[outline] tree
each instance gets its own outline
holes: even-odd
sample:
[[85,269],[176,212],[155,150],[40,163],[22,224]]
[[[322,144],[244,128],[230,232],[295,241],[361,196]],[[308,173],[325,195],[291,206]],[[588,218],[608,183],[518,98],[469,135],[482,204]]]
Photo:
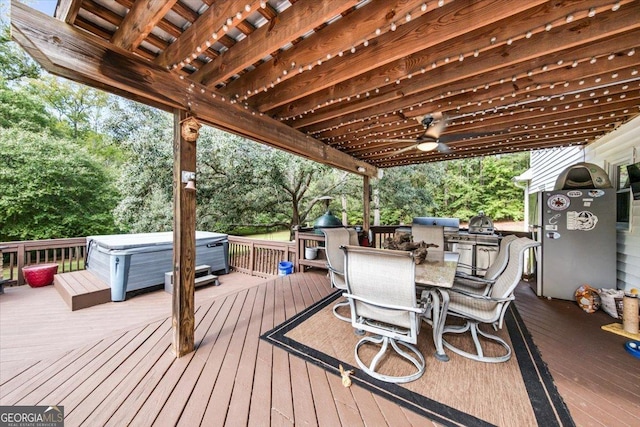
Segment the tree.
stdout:
[[239,226],[259,226],[291,229],[306,222],[319,211],[320,197],[326,195],[340,195],[349,175],[311,161],[214,129],[204,128],[198,143],[198,197],[199,213],[204,225],[211,229],[238,230]]
[[84,150],[80,149],[72,142],[57,139],[47,134],[39,134],[14,128],[0,130],[0,221],[0,240],[24,240],[75,237],[95,234],[114,233],[115,229],[112,211],[117,204],[118,194],[103,166]]
[[31,81],[30,87],[34,94],[40,96],[57,115],[58,120],[70,127],[68,133],[72,138],[77,140],[91,132],[96,132],[99,119],[103,109],[107,106],[108,94],[89,87],[51,76],[46,75],[39,79]]
[[483,196],[482,200],[484,212],[489,216],[495,220],[522,220],[524,217],[524,204],[522,190],[514,185],[512,178],[521,174],[528,168],[528,152],[511,155],[495,156],[486,158],[483,164],[484,175],[492,178],[484,180],[483,187]]
[[0,80],[5,80],[12,81],[27,77],[32,78],[37,78],[40,74],[41,70],[38,64],[33,60],[11,40],[9,24],[1,17],[5,14],[0,9]]
[[[339,195],[347,180],[347,174],[335,171],[327,167],[207,126],[202,129],[197,144],[197,228],[238,234],[258,228],[291,228],[305,223],[313,215],[319,212],[319,197],[325,195]],[[133,232],[171,230],[173,214],[173,188],[172,117],[149,107],[130,102],[121,102],[105,127],[109,135],[128,151],[129,160],[122,168],[118,185],[124,196],[115,212],[117,225]]]
[[5,128],[15,127],[34,132],[38,132],[47,130],[55,134],[56,130],[56,120],[47,110],[45,105],[40,98],[19,86],[11,88],[4,82],[0,78],[0,127]]
[[523,201],[521,191],[512,183],[511,179],[525,171],[528,166],[528,153],[519,153],[515,154],[483,157],[444,162],[445,171],[440,192],[433,193],[439,207],[436,211],[438,216],[446,216],[457,217],[465,221],[476,215],[481,211],[495,220],[520,220],[523,216]]
[[382,179],[373,184],[380,192],[381,218],[381,224],[389,224],[410,223],[413,217],[434,215],[438,208],[436,194],[440,191],[444,168],[442,162],[430,164],[414,165],[387,169]]
[[144,232],[169,231],[173,229],[173,159],[172,148],[173,134],[172,119],[170,115],[159,110],[133,102],[123,100],[112,105],[110,114],[105,123],[106,134],[126,153],[126,160],[119,166],[117,184],[122,196],[114,213],[114,218],[118,227],[129,232]]

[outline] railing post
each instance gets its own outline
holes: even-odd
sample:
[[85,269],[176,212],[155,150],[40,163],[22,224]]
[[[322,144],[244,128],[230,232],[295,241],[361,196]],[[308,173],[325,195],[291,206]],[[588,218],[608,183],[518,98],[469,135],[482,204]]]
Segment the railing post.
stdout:
[[250,275],[254,276],[253,275],[255,268],[255,244],[251,241],[250,248],[249,259],[249,263]]
[[24,266],[24,261],[26,256],[25,245],[23,244],[18,244],[16,253],[17,261],[16,259],[17,267],[17,282],[18,286],[24,285],[24,279],[22,269]]

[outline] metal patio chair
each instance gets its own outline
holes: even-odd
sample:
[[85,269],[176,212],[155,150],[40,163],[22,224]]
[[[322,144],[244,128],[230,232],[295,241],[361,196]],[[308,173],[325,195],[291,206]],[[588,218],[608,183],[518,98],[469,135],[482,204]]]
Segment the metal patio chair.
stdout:
[[470,292],[475,293],[487,294],[490,290],[491,286],[503,271],[506,267],[509,259],[509,249],[512,242],[518,239],[515,235],[507,235],[500,241],[500,249],[497,256],[492,264],[486,269],[477,268],[459,263],[459,266],[470,268],[475,272],[484,270],[484,277],[470,275],[462,271],[458,271],[454,280],[453,288]]
[[[515,298],[514,291],[521,279],[524,265],[523,255],[526,250],[540,245],[540,243],[524,237],[511,242],[509,250],[509,258],[507,266],[494,283],[486,296],[453,289],[449,291],[450,297],[446,317],[457,317],[464,320],[464,325],[446,325],[443,330],[443,345],[458,354],[477,361],[496,363],[508,361],[511,355],[511,347],[501,338],[483,331],[480,327],[482,323],[497,329],[502,328],[504,316],[509,305]],[[469,330],[475,347],[476,353],[470,353],[456,347],[444,339],[444,334],[465,334]],[[481,338],[498,344],[504,348],[505,354],[494,356],[485,356],[482,345]]]
[[[356,230],[352,228],[325,228],[321,229],[325,236],[325,247],[328,269],[332,286],[343,291],[347,289],[344,277],[344,253],[340,248],[347,245],[358,246],[358,236]],[[345,321],[350,321],[351,318],[339,314],[337,310],[341,307],[350,305],[347,301],[343,300],[335,304],[333,308],[334,315],[339,319]]]
[[[359,340],[355,348],[355,358],[359,367],[370,376],[386,382],[403,383],[415,380],[425,372],[425,358],[415,345],[420,329],[421,316],[425,313],[425,304],[416,299],[415,282],[415,264],[412,252],[347,246],[343,248],[345,255],[345,274],[347,289],[345,296],[351,305],[351,323],[356,330],[370,333]],[[387,355],[387,350],[395,352],[404,362],[408,362],[407,375],[396,376],[379,372],[379,364]],[[376,354],[366,362],[362,360],[360,349],[366,345],[381,346]]]
[[441,251],[445,251],[444,240],[444,226],[430,225],[417,224],[413,223],[411,227],[411,231],[413,242],[418,243],[423,241],[429,244],[429,243],[438,245],[437,250]]

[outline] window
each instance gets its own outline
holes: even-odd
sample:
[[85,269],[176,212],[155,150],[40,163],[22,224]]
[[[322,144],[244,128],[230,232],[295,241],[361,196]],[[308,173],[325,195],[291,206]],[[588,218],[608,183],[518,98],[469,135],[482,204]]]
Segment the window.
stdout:
[[630,230],[631,195],[630,184],[626,166],[630,163],[625,162],[614,165],[614,187],[616,190],[616,199],[617,215],[616,219],[617,223],[617,229],[622,230]]

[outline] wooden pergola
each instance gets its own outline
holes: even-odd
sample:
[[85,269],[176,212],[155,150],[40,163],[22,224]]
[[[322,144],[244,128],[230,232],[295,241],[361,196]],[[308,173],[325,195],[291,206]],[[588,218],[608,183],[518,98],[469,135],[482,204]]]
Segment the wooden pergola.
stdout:
[[[12,37],[48,72],[175,113],[174,173],[174,346],[178,357],[193,350],[193,304],[195,253],[195,193],[184,187],[190,172],[195,172],[196,142],[181,137],[181,123],[190,116],[198,121],[343,170],[362,175],[365,206],[364,227],[369,226],[369,179],[379,176],[381,169],[420,163],[565,146],[589,144],[639,114],[640,0],[526,0],[428,0],[325,0],[60,0],[53,18],[12,0],[11,17]],[[433,126],[446,123],[434,149],[423,151],[417,146],[429,123],[423,123],[424,115],[434,118]]]

